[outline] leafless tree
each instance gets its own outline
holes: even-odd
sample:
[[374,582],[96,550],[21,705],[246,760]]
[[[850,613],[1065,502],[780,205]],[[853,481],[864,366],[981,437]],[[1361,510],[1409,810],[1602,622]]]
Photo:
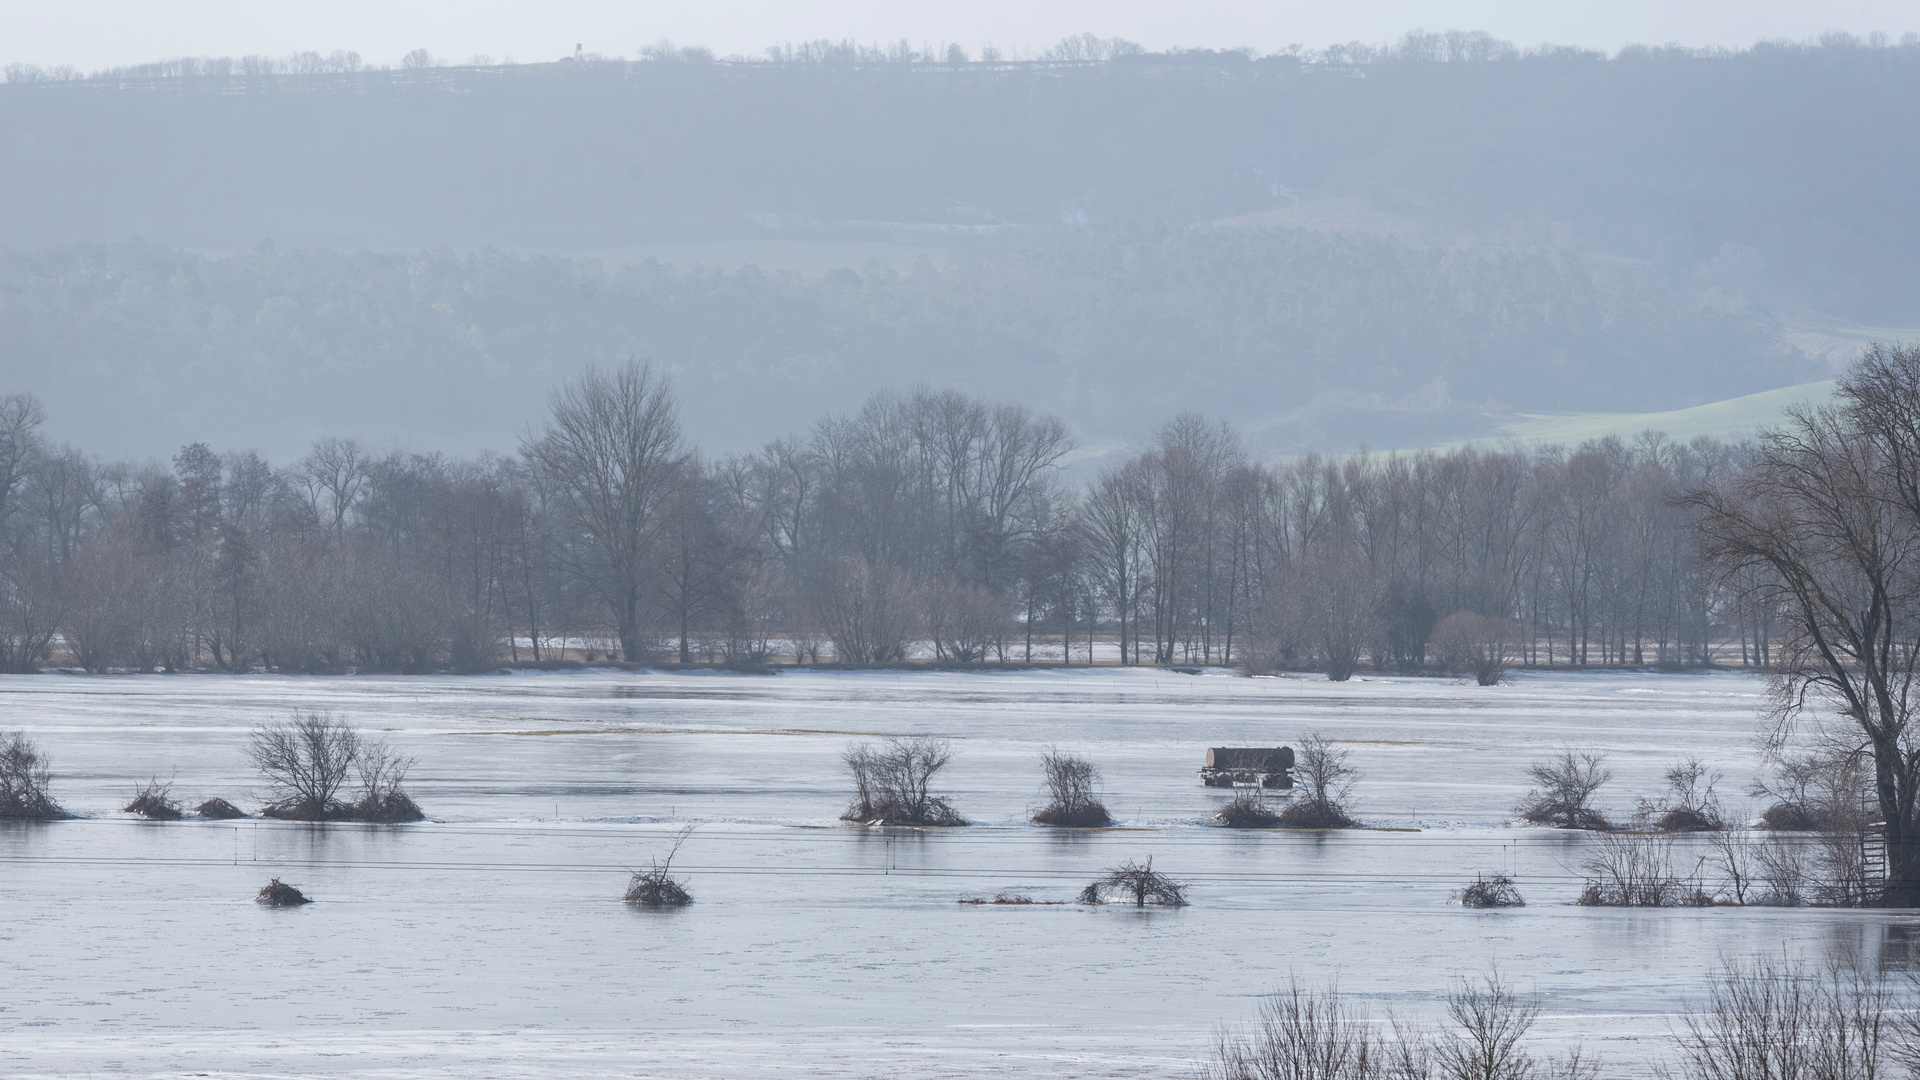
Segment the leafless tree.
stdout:
[[1606,768],[1604,754],[1564,749],[1554,757],[1528,765],[1527,772],[1535,786],[1529,790],[1517,810],[1527,821],[1574,829],[1607,828],[1605,817],[1591,807],[1592,800],[1601,788],[1612,779],[1612,771]]
[[1392,1017],[1385,1026],[1373,1024],[1362,1006],[1350,1002],[1335,988],[1306,988],[1297,979],[1263,1002],[1251,1031],[1222,1033],[1204,1075],[1210,1080],[1594,1080],[1598,1066],[1577,1047],[1564,1058],[1535,1059],[1524,1044],[1541,1010],[1538,997],[1518,992],[1496,971],[1480,979],[1461,979],[1446,998],[1446,1023],[1427,1027]]
[[41,819],[59,816],[63,812],[50,793],[51,774],[48,759],[21,731],[0,733],[0,818]]
[[855,788],[855,800],[842,815],[842,820],[895,825],[951,826],[968,824],[944,799],[931,791],[934,778],[953,760],[953,750],[946,740],[931,736],[891,737],[877,745],[862,743],[849,748],[841,757]]
[[816,588],[816,608],[839,661],[846,664],[871,665],[903,660],[914,622],[916,587],[904,570],[886,563],[874,564],[856,554],[822,576]]
[[524,452],[538,464],[542,477],[566,494],[564,505],[581,540],[571,565],[577,579],[602,602],[619,638],[623,656],[631,663],[648,651],[642,627],[650,564],[650,547],[662,515],[662,506],[683,453],[675,400],[669,387],[645,365],[632,361],[607,374],[591,367],[554,394],[549,421],[540,437],[528,441]]
[[316,821],[350,816],[351,810],[338,799],[361,757],[364,745],[358,733],[344,721],[326,712],[297,710],[285,719],[263,725],[253,730],[247,756],[270,789],[269,816]]
[[1664,775],[1667,789],[1662,798],[1654,802],[1643,802],[1639,817],[1653,827],[1666,832],[1696,832],[1721,830],[1725,826],[1715,787],[1724,776],[1695,756],[1689,756],[1669,768]]
[[683,881],[671,877],[671,864],[678,851],[696,827],[690,824],[676,834],[664,859],[654,861],[647,870],[634,872],[631,876],[628,888],[623,898],[625,902],[648,908],[682,907],[692,903],[692,898]]
[[1101,904],[1112,902],[1115,898],[1138,907],[1150,905],[1183,906],[1187,903],[1184,884],[1154,870],[1150,858],[1143,864],[1129,860],[1112,869],[1101,879],[1088,885],[1079,896],[1080,903]]
[[360,795],[352,808],[360,819],[373,822],[404,822],[421,820],[424,815],[403,786],[417,759],[397,753],[382,740],[362,739],[354,758],[354,768],[360,782]]
[[1765,959],[1746,964],[1728,963],[1712,982],[1703,1008],[1685,1014],[1675,1035],[1679,1050],[1678,1075],[1682,1080],[1743,1080],[1750,1077],[1808,1077],[1823,1080],[1861,1080],[1891,1074],[1895,1065],[1914,1065],[1911,1012],[1898,1016],[1886,982],[1872,971],[1836,966],[1818,972],[1797,964]]
[[1315,828],[1346,827],[1354,824],[1345,807],[1345,800],[1358,776],[1358,770],[1347,763],[1351,753],[1317,732],[1310,732],[1300,741],[1292,773],[1300,787],[1299,794],[1280,816],[1284,824]]
[[1516,620],[1484,616],[1471,612],[1457,612],[1441,620],[1434,628],[1427,647],[1429,653],[1454,672],[1474,675],[1480,686],[1494,686],[1503,679],[1522,641],[1524,629]]
[[925,624],[932,640],[937,659],[960,663],[977,663],[986,659],[991,648],[1005,640],[1012,613],[1009,599],[982,585],[963,585],[949,580],[930,583],[921,589],[926,613]]
[[1775,655],[1772,746],[1783,748],[1808,710],[1835,712],[1874,765],[1873,790],[1885,828],[1887,855],[1885,902],[1898,906],[1920,905],[1920,754],[1915,751],[1911,717],[1920,666],[1920,622],[1910,614],[1920,593],[1920,349],[1874,347],[1839,384],[1844,407],[1796,410],[1785,425],[1764,433],[1752,467],[1723,485],[1698,487],[1687,500],[1699,509],[1702,544],[1708,558],[1725,572],[1756,571],[1754,590],[1791,617],[1791,630]]
[[1420,1067],[1410,1070],[1392,1068],[1393,1046],[1381,1044],[1365,1011],[1342,996],[1337,989],[1314,989],[1295,979],[1276,993],[1262,998],[1250,1031],[1223,1031],[1218,1038],[1213,1059],[1208,1064],[1205,1075],[1210,1080],[1380,1080],[1385,1073],[1397,1080],[1416,1080],[1407,1071],[1425,1079],[1430,1062],[1424,1060],[1423,1045],[1407,1056],[1421,1059]]
[[1032,816],[1036,823],[1062,826],[1097,827],[1109,825],[1112,819],[1098,796],[1099,770],[1090,761],[1054,747],[1042,755],[1043,773],[1050,803]]

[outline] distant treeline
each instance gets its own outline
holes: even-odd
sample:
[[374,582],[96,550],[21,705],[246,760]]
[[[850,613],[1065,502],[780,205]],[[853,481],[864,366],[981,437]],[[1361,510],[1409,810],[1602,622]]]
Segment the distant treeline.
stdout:
[[321,439],[302,460],[278,466],[254,454],[187,445],[169,466],[107,463],[42,438],[39,404],[16,394],[0,407],[0,663],[11,672],[65,664],[94,670],[473,671],[556,658],[561,638],[587,639],[628,661],[896,663],[922,641],[944,662],[1020,661],[1058,649],[1083,662],[1096,632],[1128,663],[1215,663],[1316,668],[1342,679],[1360,666],[1416,670],[1436,661],[1435,626],[1458,612],[1530,663],[1701,664],[1716,637],[1764,642],[1772,635],[1695,556],[1689,517],[1670,497],[1737,465],[1737,452],[1705,442],[1680,447],[1655,435],[1559,450],[1483,450],[1254,464],[1230,428],[1185,414],[1164,425],[1142,452],[1083,487],[1065,483],[1059,466],[1073,446],[1061,421],[948,391],[884,397],[750,454],[708,459],[685,443],[671,391],[643,366],[590,371],[554,396],[550,418],[512,457],[375,454],[348,440]]
[[1779,321],[1754,306],[1726,304],[1708,279],[1642,270],[1597,273],[1580,259],[1546,252],[1426,250],[1383,239],[1268,228],[1117,226],[1000,233],[955,244],[941,262],[902,272],[875,266],[820,274],[679,270],[649,262],[606,269],[599,262],[492,252],[399,254],[266,251],[218,258],[136,244],[0,254],[0,375],[55,407],[54,428],[119,454],[209,437],[290,457],[321,434],[395,433],[419,446],[510,445],[556,378],[639,355],[673,371],[693,425],[726,449],[747,448],[885,386],[953,385],[1060,414],[1095,441],[1152,429],[1174,410],[1224,412],[1255,432],[1260,452],[1376,442],[1390,431],[1401,445],[1427,445],[1495,424],[1502,411],[1637,411],[1712,400],[1810,380],[1820,372],[1778,344]]
[[1425,34],[1386,48],[1361,46],[1260,56],[1230,50],[1148,54],[1119,42],[1072,38],[1028,64],[966,51],[811,41],[748,63],[716,62],[699,49],[651,48],[635,60],[443,67],[421,52],[397,70],[370,70],[354,55],[171,61],[80,78],[76,72],[13,67],[0,90],[0,245],[31,248],[133,237],[197,248],[249,248],[267,236],[286,246],[401,248],[498,244],[604,248],[647,240],[778,235],[879,236],[901,228],[951,230],[1071,222],[1195,222],[1341,198],[1430,225],[1441,248],[1456,240],[1615,254],[1685,269],[1720,258],[1727,244],[1751,256],[1756,283],[1819,310],[1880,325],[1916,314],[1907,283],[1920,267],[1920,213],[1904,186],[1920,157],[1920,42],[1829,38],[1734,51],[1627,48],[1610,57],[1577,49],[1523,50],[1480,34]]

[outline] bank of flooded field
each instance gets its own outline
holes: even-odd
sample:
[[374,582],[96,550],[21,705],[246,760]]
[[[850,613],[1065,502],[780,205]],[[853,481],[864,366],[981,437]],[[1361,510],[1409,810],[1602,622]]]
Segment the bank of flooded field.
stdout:
[[[1435,679],[1267,679],[1106,669],[1028,673],[534,674],[479,678],[27,677],[0,680],[0,729],[22,727],[54,760],[56,797],[83,820],[0,827],[0,1067],[10,1075],[572,1076],[617,1073],[684,1076],[1189,1076],[1217,1024],[1250,1018],[1258,995],[1296,973],[1409,1015],[1431,1014],[1454,978],[1492,965],[1544,995],[1543,1045],[1580,1037],[1617,1074],[1641,1074],[1663,1049],[1668,1015],[1699,994],[1722,957],[1854,954],[1904,964],[1912,916],[1847,911],[1712,908],[1626,911],[1574,907],[1585,835],[1511,826],[1528,761],[1565,746],[1606,751],[1616,776],[1598,802],[1623,814],[1687,753],[1722,769],[1733,807],[1761,764],[1754,737],[1764,686],[1738,674],[1523,674],[1494,689]],[[410,788],[432,821],[403,826],[141,821],[115,812],[155,773],[189,804],[214,796],[260,805],[244,753],[248,729],[295,706],[327,709],[419,757]],[[1345,744],[1362,773],[1351,808],[1374,829],[1325,833],[1228,831],[1207,820],[1230,797],[1195,778],[1206,746],[1293,743],[1311,728]],[[975,826],[948,830],[865,829],[836,821],[848,798],[839,754],[861,737],[925,732],[951,737],[957,754],[940,787]],[[1098,763],[1115,829],[1061,832],[1024,823],[1042,802],[1039,754],[1058,744]],[[1005,890],[1065,902],[1108,867],[1144,858],[1192,886],[1181,910],[960,904]],[[629,872],[664,854],[685,824],[700,823],[673,863],[696,902],[681,910],[639,911],[619,902]],[[1478,913],[1448,902],[1480,870],[1512,873],[1530,906]],[[270,877],[297,884],[316,904],[274,911],[251,900]]]

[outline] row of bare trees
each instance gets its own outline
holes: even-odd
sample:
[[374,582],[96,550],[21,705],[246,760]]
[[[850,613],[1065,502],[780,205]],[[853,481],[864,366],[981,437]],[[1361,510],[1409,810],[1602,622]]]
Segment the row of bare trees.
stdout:
[[349,440],[322,439],[303,460],[277,467],[254,454],[190,445],[165,464],[106,464],[45,439],[38,404],[20,395],[0,401],[0,666],[16,672],[56,663],[95,670],[480,671],[506,663],[568,659],[761,664],[776,656],[873,666],[919,657],[953,663],[1110,660],[1317,669],[1342,679],[1357,669],[1444,666],[1493,682],[1508,664],[1699,664],[1715,641],[1740,640],[1743,657],[1765,664],[1782,598],[1741,590],[1755,569],[1713,574],[1691,539],[1699,509],[1672,497],[1741,471],[1741,452],[1704,441],[1682,446],[1654,435],[1563,450],[1477,449],[1256,464],[1229,428],[1183,414],[1158,431],[1139,453],[1078,486],[1064,477],[1073,442],[1061,420],[943,390],[885,396],[751,453],[710,459],[686,442],[670,388],[644,364],[572,380],[555,395],[549,419],[510,457],[375,453]]

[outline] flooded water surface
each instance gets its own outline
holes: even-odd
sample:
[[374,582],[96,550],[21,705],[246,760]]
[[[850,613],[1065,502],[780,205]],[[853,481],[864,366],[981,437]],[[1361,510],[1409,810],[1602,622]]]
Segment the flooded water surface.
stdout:
[[[479,678],[21,677],[0,680],[0,729],[23,728],[53,759],[56,795],[80,820],[0,827],[0,1071],[8,1075],[488,1077],[657,1076],[1190,1076],[1220,1024],[1249,1019],[1261,996],[1292,977],[1338,983],[1384,1015],[1430,1016],[1454,980],[1492,967],[1543,997],[1542,1048],[1578,1039],[1621,1076],[1647,1073],[1671,1021],[1725,957],[1853,955],[1903,963],[1915,919],[1880,913],[1720,908],[1620,912],[1576,907],[1584,836],[1512,825],[1528,762],[1564,747],[1604,750],[1616,775],[1599,802],[1623,813],[1681,756],[1696,754],[1724,772],[1722,795],[1737,808],[1757,770],[1762,683],[1734,674],[1523,675],[1495,689],[1431,679],[1262,679],[1105,669],[1046,673],[528,674]],[[410,788],[431,820],[407,826],[307,825],[265,821],[151,823],[118,813],[136,787],[158,776],[188,805],[216,795],[253,809],[265,795],[244,758],[248,730],[297,708],[326,708],[419,759]],[[1351,804],[1370,829],[1322,833],[1224,830],[1207,819],[1227,798],[1195,777],[1207,746],[1292,744],[1312,729],[1341,742],[1360,771]],[[975,825],[960,830],[867,829],[837,821],[849,795],[839,755],[865,737],[928,733],[950,737],[957,752],[940,788]],[[1038,758],[1055,745],[1097,762],[1116,829],[1052,831],[1026,823],[1042,798]],[[956,903],[1005,891],[1063,903],[1110,865],[1145,859],[1190,885],[1190,907],[1144,911],[1061,903],[1013,907]],[[630,871],[660,858],[686,824],[697,825],[672,864],[696,899],[679,911],[637,911],[619,901]],[[1480,871],[1512,873],[1529,901],[1524,909],[1479,913],[1449,902]],[[280,911],[251,902],[270,876],[296,884],[318,902]]]

